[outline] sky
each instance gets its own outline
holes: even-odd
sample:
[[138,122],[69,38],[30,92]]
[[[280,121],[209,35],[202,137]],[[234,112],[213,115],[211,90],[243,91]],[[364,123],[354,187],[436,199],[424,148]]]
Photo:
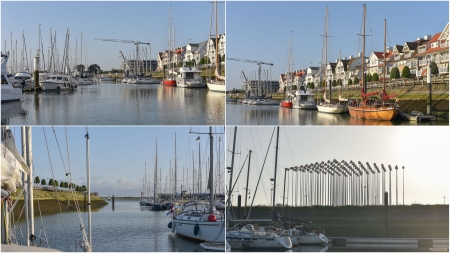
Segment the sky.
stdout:
[[[331,160],[360,162],[372,164],[376,163],[381,170],[381,164],[394,166],[405,167],[405,204],[419,203],[424,204],[444,204],[444,195],[448,205],[449,181],[449,134],[448,127],[316,127],[308,127],[280,127],[279,134],[279,148],[276,196],[277,203],[282,203],[284,168]],[[241,194],[244,201],[248,164],[243,162],[251,149],[252,151],[249,186],[251,197],[248,201],[249,206],[252,199],[274,127],[237,127],[236,146],[233,175],[233,185],[242,167],[244,168],[234,189],[232,201],[233,205],[237,206],[237,195]],[[275,131],[259,186],[257,191],[254,205],[271,205],[271,183],[270,178],[274,178],[275,150],[276,131]],[[226,143],[227,149],[231,151],[233,146],[234,127],[227,127]],[[403,193],[402,189],[403,171],[398,170],[399,204],[402,204]],[[392,177],[392,203],[396,203],[395,194],[395,172],[393,168]],[[227,166],[231,166],[231,153],[227,152]]]
[[[177,193],[181,191],[181,184],[185,184],[182,190],[192,189],[192,152],[194,151],[196,171],[198,171],[198,142],[200,142],[202,177],[205,178],[209,154],[209,139],[207,134],[189,134],[189,131],[209,133],[209,127],[196,127],[88,127],[90,144],[91,192],[97,192],[102,196],[114,195],[122,197],[129,196],[139,197],[143,188],[143,180],[145,172],[145,162],[149,174],[150,188],[153,189],[156,146],[156,138],[158,142],[158,163],[162,173],[162,192],[164,192],[167,177],[167,193],[169,190],[170,180],[169,167],[174,168],[175,159],[175,132],[177,145]],[[65,127],[55,127],[57,142],[52,127],[33,126],[32,134],[34,177],[38,175],[41,179],[53,178],[57,180],[66,182],[65,173],[69,171],[68,155],[66,143]],[[80,185],[87,185],[86,162],[86,141],[85,137],[86,127],[67,127],[70,164],[73,183]],[[224,174],[223,164],[224,158],[224,134],[215,135],[214,154],[214,165],[216,169],[220,144],[220,161],[222,181]],[[21,128],[13,126],[11,130],[15,137],[17,149],[21,154]],[[213,133],[224,133],[224,127],[212,127]],[[206,189],[206,180],[203,178],[203,193]],[[61,151],[61,156],[58,148],[57,141]],[[195,140],[200,135],[200,141]],[[63,156],[65,167],[61,160]],[[183,169],[186,173],[183,178]],[[221,142],[217,142],[220,136]]]
[[[123,43],[95,40],[95,38],[100,38],[137,41],[151,43],[151,49],[145,44],[149,57],[151,52],[151,58],[156,60],[157,53],[168,49],[168,25],[170,8],[172,4],[172,22],[175,27],[175,43],[176,47],[185,46],[190,42],[195,43],[205,41],[210,33],[210,24],[212,4],[207,1],[181,1],[177,2],[161,1],[136,1],[132,2],[116,1],[49,1],[45,2],[37,1],[1,1],[1,47],[3,52],[6,43],[6,50],[10,52],[11,38],[11,31],[14,48],[16,39],[20,53],[23,47],[22,33],[25,32],[25,37],[27,52],[32,51],[32,56],[27,58],[32,60],[37,51],[40,24],[45,57],[50,46],[50,28],[57,33],[57,46],[59,50],[60,58],[62,58],[65,43],[66,31],[70,29],[70,43],[71,53],[75,59],[76,37],[78,41],[78,62],[81,58],[80,54],[81,34],[83,32],[83,47],[87,47],[87,61],[89,65],[97,64],[104,70],[119,69],[121,60],[119,51],[121,49],[127,59],[136,46],[132,43]],[[224,4],[218,4],[219,14],[219,31],[223,33],[225,20],[224,13]],[[16,16],[19,9],[20,17]],[[85,57],[83,52],[83,62]]]
[[[366,34],[373,35],[366,38],[366,51],[383,51],[384,29],[384,19],[387,19],[387,46],[400,45],[426,35],[433,35],[443,30],[449,21],[449,1],[430,2],[426,1],[366,1],[291,1],[277,2],[265,1],[261,2],[253,1],[228,1],[226,6],[227,16],[227,57],[254,60],[274,64],[271,69],[267,64],[261,67],[270,73],[273,80],[278,80],[280,75],[288,70],[287,64],[290,35],[292,31],[292,48],[294,60],[294,70],[304,69],[310,66],[319,66],[322,60],[322,37],[324,29],[326,6],[328,6],[329,18],[328,36],[334,36],[328,38],[328,62],[332,62],[341,57],[357,56],[361,49],[362,42],[360,38],[363,16],[363,2],[367,7]],[[234,88],[242,88],[241,70],[249,78],[256,78],[257,65],[253,63],[227,60],[227,90]]]

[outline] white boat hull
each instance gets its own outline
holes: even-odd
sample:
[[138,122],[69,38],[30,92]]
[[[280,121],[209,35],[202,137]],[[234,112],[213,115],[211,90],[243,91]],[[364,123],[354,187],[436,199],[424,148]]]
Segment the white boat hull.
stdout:
[[344,106],[336,106],[332,105],[328,106],[321,105],[317,105],[317,108],[319,112],[334,114],[338,114],[348,112],[348,107]]
[[206,87],[205,83],[203,83],[201,79],[190,79],[178,78],[177,76],[176,80],[177,84],[178,87],[187,88],[202,88]]
[[4,85],[6,86],[6,84],[2,84],[1,95],[1,101],[2,103],[16,101],[20,101],[22,97],[22,88],[15,88],[11,86],[7,85],[10,87],[3,87]]
[[322,234],[317,235],[313,233],[308,233],[310,234],[299,236],[292,236],[291,239],[293,244],[296,245],[312,245],[314,244],[319,245],[328,243],[328,240],[326,236]]
[[160,84],[161,81],[157,79],[145,79],[143,80],[138,80],[137,79],[136,84]]
[[44,82],[40,82],[41,88],[42,90],[47,91],[58,91],[71,90],[76,89],[76,85],[68,83],[62,83],[48,82],[42,81]]
[[269,100],[271,99],[267,100],[261,99],[260,101],[259,99],[255,101],[251,104],[254,105],[279,105],[280,102],[275,100]]
[[245,249],[252,248],[259,249],[257,248],[272,249],[288,249],[292,248],[292,243],[289,237],[257,237],[241,235],[238,231],[228,231],[226,239],[230,245],[233,250],[238,249]]
[[226,90],[226,86],[227,85],[223,84],[207,83],[207,86],[210,91],[219,92],[225,92]]
[[[179,235],[194,240],[198,241],[217,242],[225,242],[225,221],[216,221],[216,222],[188,220],[182,220],[172,219],[172,226],[174,226],[174,231]],[[196,236],[194,233],[194,229],[195,225],[199,225],[198,233]]]

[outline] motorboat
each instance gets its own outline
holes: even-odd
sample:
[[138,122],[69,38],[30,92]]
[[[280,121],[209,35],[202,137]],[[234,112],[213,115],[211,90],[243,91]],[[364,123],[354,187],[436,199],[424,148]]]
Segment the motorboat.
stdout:
[[254,105],[279,105],[280,102],[276,100],[270,99],[257,99],[251,104]]
[[178,87],[193,88],[203,88],[206,86],[201,77],[201,71],[196,68],[195,62],[191,61],[184,61],[183,63],[183,67],[179,69],[177,75],[176,79],[177,85]]
[[33,78],[31,74],[27,72],[19,72],[14,75],[13,83],[18,85],[19,84],[23,87],[27,86],[31,86],[33,82]]
[[213,81],[207,82],[207,86],[210,91],[219,92],[225,92],[226,90],[226,86],[224,81],[217,80],[219,81]]
[[19,84],[13,84],[9,78],[8,76],[9,74],[6,69],[7,62],[9,58],[9,54],[1,54],[2,59],[1,64],[1,103],[15,101],[20,101],[22,97],[22,86]]
[[69,90],[73,90],[77,89],[77,85],[73,83],[73,82],[70,76],[58,74],[59,75],[49,75],[46,80],[40,81],[39,83],[43,91],[58,91]]
[[298,90],[295,92],[293,102],[293,108],[303,109],[306,110],[313,109],[317,109],[317,107],[314,98],[315,94],[311,93],[304,85],[300,85]]
[[134,84],[160,84],[160,80],[150,77],[139,77],[141,78],[137,78],[134,82]]
[[115,78],[107,76],[108,75],[101,75],[101,78],[100,76],[99,81],[114,81],[115,79]]
[[239,230],[231,231],[227,231],[226,236],[226,240],[230,245],[232,249],[246,249],[250,248],[255,249],[261,248],[268,249],[291,249],[293,245],[291,240],[289,236],[281,236],[274,231],[266,231],[264,227],[260,227],[259,230],[255,230],[253,224],[247,224]]

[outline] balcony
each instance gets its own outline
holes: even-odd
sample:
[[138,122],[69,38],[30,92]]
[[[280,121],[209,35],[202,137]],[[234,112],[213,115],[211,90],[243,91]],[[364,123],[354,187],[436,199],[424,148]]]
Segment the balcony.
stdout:
[[419,60],[419,66],[425,66],[427,64],[427,60],[425,59],[423,60]]
[[442,55],[441,58],[441,62],[448,62],[449,60],[449,56],[447,52],[446,54]]
[[446,43],[441,43],[440,48],[443,48],[448,47],[448,42],[444,42]]
[[440,75],[441,74],[446,73],[448,73],[448,69],[445,67],[440,67],[439,70]]
[[426,48],[420,48],[418,51],[419,55],[421,53],[424,53],[426,50]]
[[405,53],[404,58],[410,58],[412,54],[411,52],[406,54]]

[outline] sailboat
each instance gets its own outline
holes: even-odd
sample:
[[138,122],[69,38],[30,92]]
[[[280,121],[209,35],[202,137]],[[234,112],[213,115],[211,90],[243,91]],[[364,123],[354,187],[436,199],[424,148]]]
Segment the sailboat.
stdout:
[[196,241],[225,243],[225,215],[222,213],[215,210],[214,205],[214,189],[213,187],[214,183],[213,148],[213,138],[212,127],[210,127],[209,135],[210,139],[210,161],[208,187],[210,192],[209,197],[209,202],[203,201],[192,201],[184,203],[181,207],[181,211],[178,213],[172,212],[172,220],[169,224],[169,228],[178,235]]
[[325,25],[324,40],[325,40],[324,45],[325,64],[324,81],[324,93],[323,95],[324,101],[318,104],[317,107],[318,111],[324,113],[331,113],[333,114],[344,113],[348,111],[347,105],[348,104],[340,101],[338,103],[332,104],[331,101],[331,80],[329,80],[329,91],[330,95],[328,100],[326,95],[327,91],[327,55],[328,33],[328,6],[326,9]]
[[[290,40],[288,54],[288,70],[285,76],[287,84],[286,85],[284,93],[284,98],[281,102],[280,104],[283,108],[284,107],[292,108],[293,105],[292,100],[293,95],[291,94],[291,90],[292,72],[291,68],[292,44],[292,33],[291,31]],[[286,97],[287,95],[287,99]]]
[[[228,195],[227,212],[227,218],[229,221],[240,222],[246,222],[247,224],[239,230],[233,230],[229,229],[226,234],[226,239],[232,249],[260,248],[269,249],[288,249],[292,248],[292,242],[288,236],[281,236],[275,232],[268,228],[267,229],[261,226],[259,230],[255,230],[253,225],[249,223],[249,214],[245,219],[241,220],[232,219],[230,213],[231,200],[232,187],[231,189],[233,171],[234,155],[236,136],[236,128],[235,128],[232,157],[232,165],[230,173],[230,186]],[[274,187],[273,194],[275,194],[276,180],[276,170],[278,151],[278,144],[279,128],[278,126],[277,135],[275,162],[275,168]],[[252,221],[261,222],[273,221],[273,219],[252,219]],[[272,213],[275,205],[275,196],[273,199]]]
[[[34,208],[32,180],[33,176],[32,163],[32,147],[31,143],[32,133],[30,126],[22,126],[22,145],[23,158],[19,153],[16,147],[14,137],[10,129],[2,129],[2,151],[2,172],[1,193],[2,197],[1,228],[1,247],[2,251],[11,252],[59,252],[58,250],[37,246],[34,242],[36,238],[34,234]],[[10,233],[14,233],[10,230],[9,217],[14,207],[11,202],[6,200],[10,198],[10,193],[14,192],[17,186],[21,186],[20,175],[20,171],[24,173],[23,178],[24,184],[22,190],[24,194],[24,203],[27,226],[30,230],[27,229],[27,241],[25,246],[14,244],[10,237]],[[80,215],[80,226],[83,240],[79,242],[80,247],[86,252],[92,251],[92,236],[90,190],[90,172],[89,149],[89,134],[86,126],[86,156],[87,178],[87,186],[88,222],[89,234],[87,235],[83,222]],[[41,229],[45,229],[43,226]]]
[[168,61],[167,59],[168,67],[167,65],[168,74],[166,78],[162,80],[163,85],[170,86],[177,86],[176,80],[175,80],[173,75],[174,75],[172,60],[172,46],[173,48],[172,41],[172,7],[170,4],[170,10],[168,28],[169,28],[168,33],[169,33],[168,46]]
[[385,90],[386,68],[386,20],[384,21],[385,25],[384,32],[384,53],[383,90],[380,97],[378,92],[367,93],[367,89],[365,76],[364,72],[365,66],[364,54],[365,46],[365,25],[366,9],[366,5],[362,5],[364,6],[364,22],[362,50],[362,86],[361,93],[362,101],[352,101],[348,106],[351,117],[356,118],[378,120],[382,120],[389,121],[395,118],[399,113],[399,106],[397,102],[391,103],[387,103],[386,101],[392,98],[396,97],[396,94],[388,95]]
[[220,75],[219,68],[220,68],[219,57],[219,36],[218,32],[217,13],[217,1],[214,2],[215,12],[214,10],[215,16],[216,35],[215,38],[215,80],[211,80],[207,82],[207,86],[210,91],[220,92],[224,92],[226,91],[225,82],[225,77]]
[[[154,182],[154,188],[153,205],[152,205],[150,210],[153,211],[161,211],[163,210],[163,206],[159,199],[157,199],[157,193],[158,175],[158,160],[157,143],[157,139],[156,142],[156,150],[155,163]],[[161,175],[160,176],[161,178]]]

